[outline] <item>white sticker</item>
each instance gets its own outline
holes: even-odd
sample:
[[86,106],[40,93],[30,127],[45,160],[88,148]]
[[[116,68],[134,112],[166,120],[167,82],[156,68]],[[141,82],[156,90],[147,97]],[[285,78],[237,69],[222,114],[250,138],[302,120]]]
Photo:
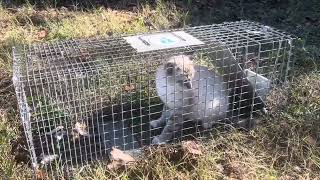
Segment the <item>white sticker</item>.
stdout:
[[174,32],[170,32],[158,33],[152,34],[140,35],[125,37],[124,38],[131,46],[139,52],[144,52],[156,50],[166,49],[179,47],[183,47],[187,46],[204,44],[203,42],[183,31],[178,31]]

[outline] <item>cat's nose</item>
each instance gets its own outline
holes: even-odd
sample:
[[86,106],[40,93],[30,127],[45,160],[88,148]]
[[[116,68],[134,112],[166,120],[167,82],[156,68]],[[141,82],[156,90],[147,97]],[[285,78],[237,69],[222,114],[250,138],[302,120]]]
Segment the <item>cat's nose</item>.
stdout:
[[185,80],[184,82],[184,86],[188,88],[189,89],[193,88],[192,87],[192,85],[191,81]]

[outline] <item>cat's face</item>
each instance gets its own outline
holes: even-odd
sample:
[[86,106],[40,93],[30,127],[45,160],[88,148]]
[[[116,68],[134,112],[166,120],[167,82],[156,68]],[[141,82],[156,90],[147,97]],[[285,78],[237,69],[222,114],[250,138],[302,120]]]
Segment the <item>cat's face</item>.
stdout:
[[189,89],[193,88],[192,87],[192,80],[194,76],[195,72],[194,65],[189,56],[181,55],[177,56],[174,56],[169,59],[164,66],[167,76],[172,77],[174,77],[176,83]]

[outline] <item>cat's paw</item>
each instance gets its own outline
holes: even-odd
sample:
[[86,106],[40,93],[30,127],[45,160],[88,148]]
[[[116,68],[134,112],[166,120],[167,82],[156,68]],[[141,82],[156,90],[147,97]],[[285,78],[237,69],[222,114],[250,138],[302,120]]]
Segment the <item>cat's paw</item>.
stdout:
[[159,125],[158,120],[154,120],[150,122],[150,126],[153,128],[155,128],[159,127]]
[[208,129],[212,127],[212,123],[207,122],[203,122],[202,125],[202,126],[204,129]]
[[156,145],[165,144],[165,141],[163,141],[158,137],[160,136],[155,136],[152,141],[152,144],[158,144]]

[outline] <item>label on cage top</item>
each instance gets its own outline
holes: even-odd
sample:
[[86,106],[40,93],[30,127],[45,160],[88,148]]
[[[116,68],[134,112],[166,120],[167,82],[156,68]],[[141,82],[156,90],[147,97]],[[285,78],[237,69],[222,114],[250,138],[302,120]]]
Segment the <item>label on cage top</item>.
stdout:
[[125,37],[124,38],[129,44],[139,52],[144,52],[156,50],[166,49],[171,48],[182,47],[187,46],[204,44],[203,42],[183,31],[177,31],[173,32],[169,32],[157,33],[153,34],[141,35]]

